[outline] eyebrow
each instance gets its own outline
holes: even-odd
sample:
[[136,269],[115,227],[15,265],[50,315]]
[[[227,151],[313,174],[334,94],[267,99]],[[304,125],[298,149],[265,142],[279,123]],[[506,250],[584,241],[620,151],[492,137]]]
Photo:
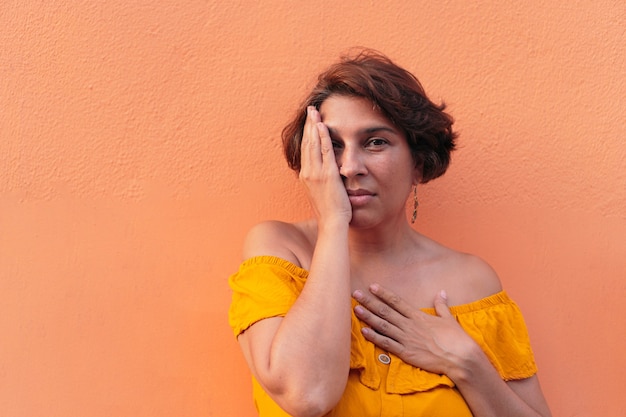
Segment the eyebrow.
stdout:
[[[371,134],[379,132],[387,132],[398,135],[400,133],[396,130],[392,128],[387,126],[382,125],[380,126],[374,126],[365,128],[358,131],[359,134]],[[331,134],[337,134],[337,132],[334,128],[326,126]]]

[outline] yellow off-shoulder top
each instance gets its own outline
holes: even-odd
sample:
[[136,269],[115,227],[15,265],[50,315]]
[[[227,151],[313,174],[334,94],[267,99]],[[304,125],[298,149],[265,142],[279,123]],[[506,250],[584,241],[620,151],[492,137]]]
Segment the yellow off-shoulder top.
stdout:
[[[467,405],[451,380],[446,376],[428,372],[408,364],[392,354],[386,353],[364,338],[360,330],[364,325],[353,313],[352,317],[350,370],[347,385],[341,400],[327,416],[334,417],[454,416],[459,417],[472,415]],[[503,291],[471,303],[450,307],[451,312],[463,328],[482,348],[493,365],[504,380],[513,380],[531,377],[537,371],[525,323],[517,305]],[[236,337],[257,321],[267,318],[286,315],[305,285],[308,272],[294,264],[274,256],[259,256],[247,260],[241,264],[239,271],[229,278],[229,284],[234,292],[229,313],[229,322]],[[253,397],[260,417],[284,417],[289,415],[280,408],[253,378]],[[426,313],[435,314],[434,309],[423,309]]]

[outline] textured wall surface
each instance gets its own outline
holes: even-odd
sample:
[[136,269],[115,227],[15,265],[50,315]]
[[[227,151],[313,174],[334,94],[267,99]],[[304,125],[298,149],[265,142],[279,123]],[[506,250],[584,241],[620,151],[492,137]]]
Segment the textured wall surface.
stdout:
[[320,70],[353,45],[376,47],[416,74],[434,100],[445,99],[460,131],[460,145],[448,174],[422,188],[417,229],[453,247],[478,254],[492,264],[525,313],[536,353],[543,387],[555,416],[616,416],[626,414],[623,398],[626,363],[626,144],[626,4],[622,1],[584,0],[464,2],[289,1],[110,1],[64,0],[49,2],[8,0],[0,3],[0,414],[4,416],[254,416],[248,372],[225,319],[230,297],[226,279],[239,266],[241,241],[250,225],[270,217],[293,221],[310,215],[297,181],[281,158],[279,131]]

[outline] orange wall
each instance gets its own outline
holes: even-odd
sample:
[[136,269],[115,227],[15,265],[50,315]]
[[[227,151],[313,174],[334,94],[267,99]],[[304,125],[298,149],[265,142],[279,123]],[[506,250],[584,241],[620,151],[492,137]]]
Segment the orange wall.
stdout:
[[248,372],[225,320],[230,294],[225,279],[237,268],[243,236],[251,225],[266,218],[301,219],[309,211],[295,177],[286,169],[279,150],[279,131],[317,72],[350,46],[365,45],[380,49],[418,75],[434,99],[445,98],[456,119],[462,142],[447,176],[422,188],[418,229],[456,248],[477,253],[493,264],[527,316],[545,391],[555,416],[624,416],[626,324],[626,123],[626,2],[609,0],[495,1],[372,2],[323,0],[315,2],[254,1],[6,1],[0,3],[0,414],[4,416],[253,416]]

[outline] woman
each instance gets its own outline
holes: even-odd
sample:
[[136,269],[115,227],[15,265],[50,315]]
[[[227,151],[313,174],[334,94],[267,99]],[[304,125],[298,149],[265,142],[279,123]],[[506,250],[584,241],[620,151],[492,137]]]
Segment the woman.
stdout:
[[287,159],[306,189],[316,217],[299,223],[264,222],[251,229],[244,244],[244,262],[229,282],[234,292],[229,319],[253,376],[254,398],[260,416],[550,416],[549,410],[541,391],[525,325],[519,309],[507,296],[493,270],[479,258],[451,250],[413,230],[406,217],[407,196],[413,196],[413,221],[417,208],[417,186],[445,173],[455,141],[451,117],[428,99],[417,79],[376,51],[365,50],[353,57],[346,57],[319,76],[318,83],[282,135]]

